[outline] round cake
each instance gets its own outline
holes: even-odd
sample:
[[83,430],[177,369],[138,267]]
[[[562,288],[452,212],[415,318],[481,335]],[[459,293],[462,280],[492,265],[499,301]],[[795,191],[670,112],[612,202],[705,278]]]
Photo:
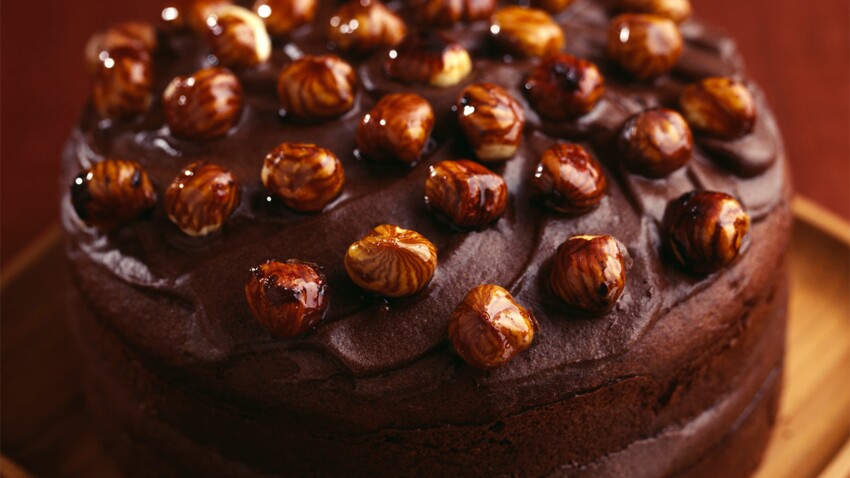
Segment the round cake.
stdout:
[[62,215],[73,282],[70,310],[91,412],[108,450],[131,476],[267,476],[748,476],[757,466],[775,420],[782,378],[787,292],[784,256],[791,226],[789,177],[780,132],[760,90],[748,79],[733,40],[691,18],[687,0],[531,0],[530,5],[484,0],[391,1],[261,0],[255,3],[204,0],[162,10],[162,23],[125,22],[96,34],[85,49],[93,80],[92,98],[64,151]]

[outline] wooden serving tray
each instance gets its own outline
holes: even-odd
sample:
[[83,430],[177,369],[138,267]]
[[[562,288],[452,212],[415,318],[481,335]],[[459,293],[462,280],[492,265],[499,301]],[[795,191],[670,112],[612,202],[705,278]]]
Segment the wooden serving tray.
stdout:
[[[65,293],[68,283],[58,225],[33,242],[30,248],[5,267],[0,283],[0,328],[0,375],[4,381],[0,398],[0,438],[1,442],[0,477],[120,477],[120,473],[104,454],[86,416],[65,318]],[[791,296],[785,383],[778,424],[757,478],[805,477],[850,478],[850,225],[804,199],[795,200],[796,219],[790,256]]]

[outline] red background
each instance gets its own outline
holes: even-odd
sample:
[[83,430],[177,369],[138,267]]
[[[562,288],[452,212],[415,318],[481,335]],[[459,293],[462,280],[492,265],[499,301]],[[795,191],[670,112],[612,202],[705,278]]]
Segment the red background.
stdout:
[[[89,83],[82,62],[83,46],[91,33],[111,23],[127,19],[156,19],[163,5],[157,1],[98,0],[6,1],[0,5],[0,219],[0,260],[4,264],[58,218],[57,181],[61,148],[88,94]],[[850,219],[850,32],[850,3],[846,0],[774,0],[769,2],[732,0],[691,0],[699,18],[726,28],[738,40],[752,75],[766,91],[783,130],[793,166],[796,190],[844,217]]]

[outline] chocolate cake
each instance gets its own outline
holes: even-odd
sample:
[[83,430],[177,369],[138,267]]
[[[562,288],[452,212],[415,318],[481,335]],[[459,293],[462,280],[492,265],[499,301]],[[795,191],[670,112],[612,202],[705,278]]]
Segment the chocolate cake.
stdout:
[[224,0],[206,0],[162,10],[162,23],[123,22],[95,35],[85,51],[93,80],[92,99],[73,132],[64,155],[62,214],[74,283],[70,308],[91,412],[109,450],[130,476],[269,476],[747,476],[756,468],[770,434],[781,388],[787,293],[784,259],[791,222],[787,165],[779,130],[761,91],[747,76],[733,40],[691,18],[687,0],[539,1],[518,5],[488,0],[389,1],[268,0],[236,5]]

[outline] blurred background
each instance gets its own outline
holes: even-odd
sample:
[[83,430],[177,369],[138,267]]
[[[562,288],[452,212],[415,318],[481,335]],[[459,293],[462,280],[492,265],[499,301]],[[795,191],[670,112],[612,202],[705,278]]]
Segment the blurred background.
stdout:
[[[89,35],[112,22],[130,19],[156,20],[165,2],[146,0],[55,0],[48,2],[7,0],[0,5],[0,89],[0,261],[4,270],[11,259],[58,221],[58,187],[56,181],[62,147],[88,95],[89,81],[83,67],[82,52]],[[738,41],[753,77],[765,90],[783,130],[798,192],[846,219],[850,219],[850,35],[850,3],[846,0],[822,0],[801,2],[797,0],[750,1],[732,0],[691,0],[698,17],[728,30]]]

